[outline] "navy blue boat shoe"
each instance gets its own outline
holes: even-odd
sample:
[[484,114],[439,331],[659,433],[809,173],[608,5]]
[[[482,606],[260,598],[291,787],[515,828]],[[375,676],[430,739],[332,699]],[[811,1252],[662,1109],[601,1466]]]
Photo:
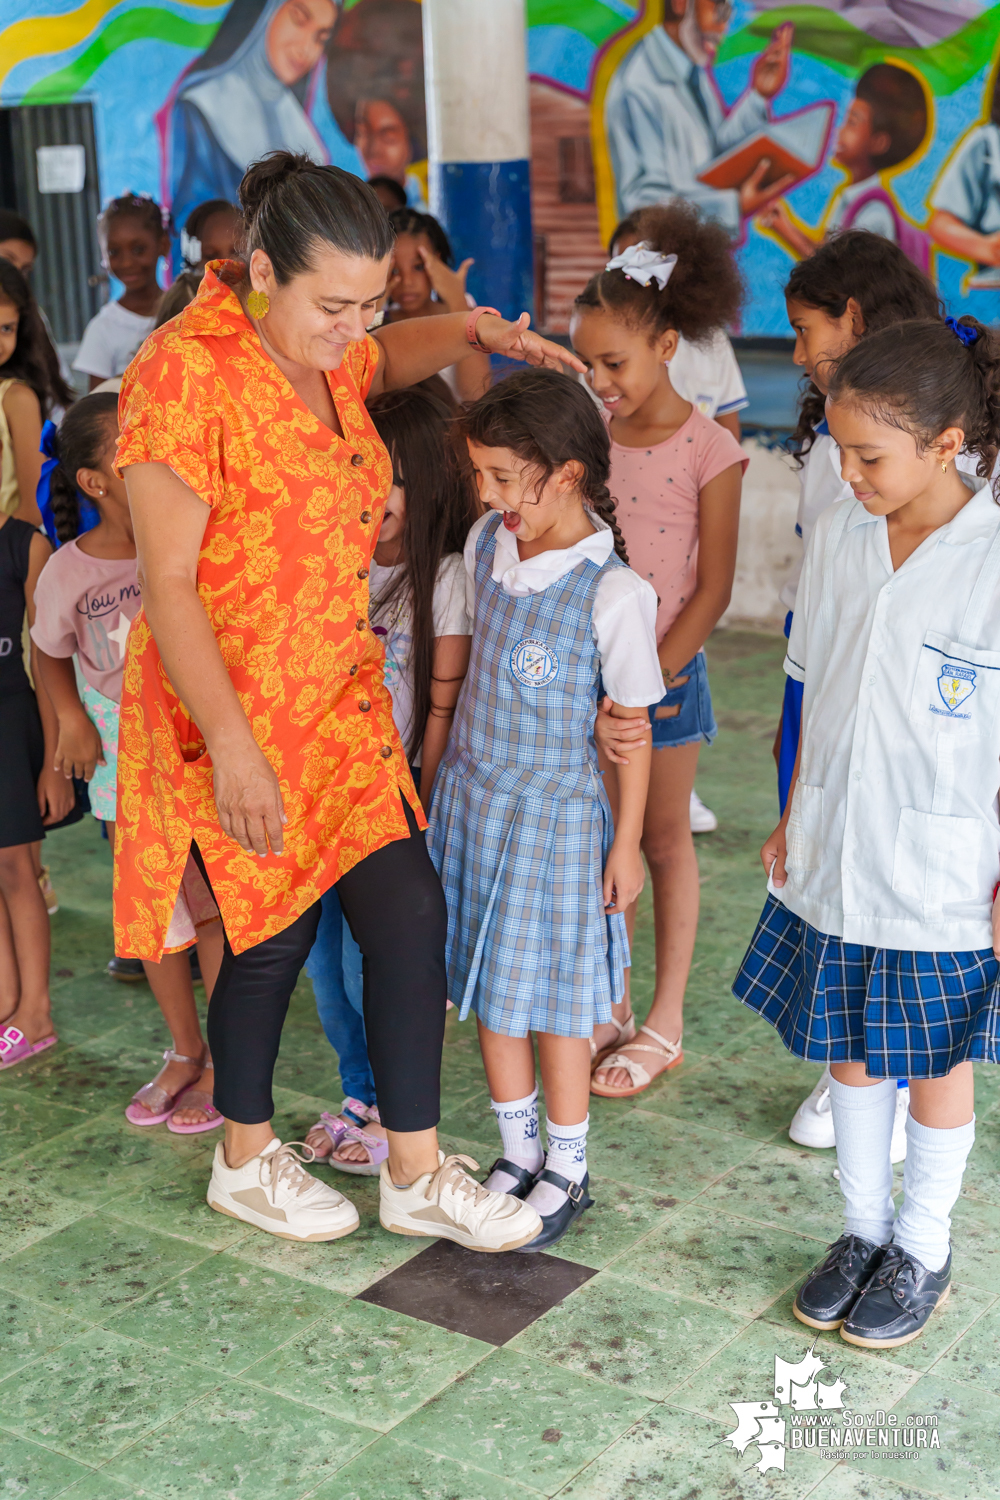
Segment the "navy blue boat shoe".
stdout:
[[951,1252],[940,1271],[930,1271],[920,1261],[896,1244],[887,1246],[880,1266],[866,1286],[841,1327],[841,1337],[852,1344],[867,1348],[892,1348],[911,1342],[919,1337],[933,1312],[947,1300],[950,1291],[951,1271]]
[[589,1173],[585,1174],[582,1183],[576,1183],[544,1167],[536,1176],[535,1182],[547,1182],[567,1193],[567,1201],[551,1215],[541,1216],[542,1228],[536,1238],[518,1248],[517,1253],[534,1253],[546,1250],[565,1234],[573,1222],[595,1202],[588,1194]]
[[871,1278],[881,1264],[885,1249],[856,1234],[844,1234],[830,1246],[828,1253],[814,1269],[796,1295],[793,1305],[793,1314],[801,1322],[814,1329],[831,1330],[839,1328]]

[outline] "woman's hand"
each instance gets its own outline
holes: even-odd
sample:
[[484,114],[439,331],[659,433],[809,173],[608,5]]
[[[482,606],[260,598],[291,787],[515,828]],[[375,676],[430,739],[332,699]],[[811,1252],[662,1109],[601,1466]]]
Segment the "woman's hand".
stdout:
[[467,309],[466,292],[466,282],[469,269],[474,263],[473,258],[468,258],[455,270],[451,269],[431,248],[418,244],[417,253],[430,281],[432,289],[449,312],[458,312]]
[[650,729],[648,715],[626,719],[613,716],[611,712],[612,700],[606,695],[599,707],[595,723],[595,737],[599,748],[606,758],[614,764],[629,765],[629,760],[624,752],[630,749],[638,749],[646,744]]
[[68,780],[74,777],[90,782],[97,764],[105,765],[105,761],[100,733],[82,708],[76,713],[65,714],[59,718],[57,742],[52,769]]
[[622,844],[616,836],[604,869],[603,892],[606,914],[622,914],[637,899],[643,888],[645,873],[638,843],[629,839]]
[[51,767],[45,767],[42,771],[37,784],[37,795],[39,810],[46,826],[58,823],[68,816],[75,806],[75,787],[61,773]]
[[787,850],[785,821],[783,820],[763,845],[760,855],[765,871],[775,888],[780,888],[786,883],[786,864]]
[[246,851],[265,857],[269,849],[277,855],[283,854],[283,827],[287,821],[278,779],[266,757],[257,745],[214,760],[214,792],[220,827]]
[[586,368],[576,356],[561,346],[540,336],[529,328],[530,315],[524,311],[517,321],[513,323],[489,313],[482,313],[476,322],[475,335],[482,347],[490,352],[503,354],[510,358],[526,362],[530,365],[559,370],[565,368],[583,374]]

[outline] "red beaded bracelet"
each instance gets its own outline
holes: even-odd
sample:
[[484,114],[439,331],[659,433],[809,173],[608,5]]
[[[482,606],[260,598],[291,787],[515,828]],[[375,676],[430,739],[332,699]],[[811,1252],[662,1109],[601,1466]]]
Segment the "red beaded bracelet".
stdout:
[[479,317],[487,313],[500,317],[501,315],[497,309],[484,306],[477,306],[470,311],[466,326],[466,335],[468,344],[474,349],[480,352],[487,353],[491,352],[478,342],[476,334],[476,325]]

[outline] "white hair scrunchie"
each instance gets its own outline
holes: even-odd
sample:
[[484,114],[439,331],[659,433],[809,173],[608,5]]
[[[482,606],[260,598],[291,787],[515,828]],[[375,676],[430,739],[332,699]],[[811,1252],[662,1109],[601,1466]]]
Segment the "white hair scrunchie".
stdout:
[[608,261],[605,267],[606,271],[621,270],[626,277],[647,287],[653,279],[661,291],[665,288],[676,265],[678,258],[676,254],[662,255],[645,241],[630,246],[619,255]]

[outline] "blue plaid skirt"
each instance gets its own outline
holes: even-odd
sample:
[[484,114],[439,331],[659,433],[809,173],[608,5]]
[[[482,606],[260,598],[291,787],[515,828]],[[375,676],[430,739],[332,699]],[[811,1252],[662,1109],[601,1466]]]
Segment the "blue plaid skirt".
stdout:
[[965,1059],[1000,1062],[1000,966],[991,949],[951,952],[892,950],[861,945],[818,932],[770,894],[733,986],[734,995],[775,1027],[787,1048],[796,1056],[819,1062],[864,1061],[869,1077],[940,1078]]

